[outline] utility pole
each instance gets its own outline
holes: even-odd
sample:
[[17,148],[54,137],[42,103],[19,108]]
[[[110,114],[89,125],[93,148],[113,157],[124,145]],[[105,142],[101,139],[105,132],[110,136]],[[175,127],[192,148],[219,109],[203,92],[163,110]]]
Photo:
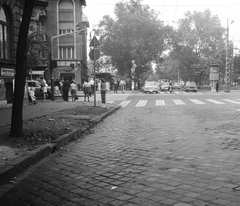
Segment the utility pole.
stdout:
[[229,63],[229,33],[228,18],[227,20],[227,31],[226,46],[226,58],[225,73],[225,88],[224,92],[230,92],[229,84],[230,80],[230,76]]

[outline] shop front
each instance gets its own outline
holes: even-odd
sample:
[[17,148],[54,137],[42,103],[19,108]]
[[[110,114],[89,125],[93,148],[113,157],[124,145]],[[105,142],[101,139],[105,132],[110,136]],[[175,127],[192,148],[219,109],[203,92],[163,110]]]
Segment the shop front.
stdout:
[[8,104],[13,102],[13,94],[14,82],[15,70],[12,68],[7,68],[2,67],[1,69],[0,76],[0,101],[7,101]]

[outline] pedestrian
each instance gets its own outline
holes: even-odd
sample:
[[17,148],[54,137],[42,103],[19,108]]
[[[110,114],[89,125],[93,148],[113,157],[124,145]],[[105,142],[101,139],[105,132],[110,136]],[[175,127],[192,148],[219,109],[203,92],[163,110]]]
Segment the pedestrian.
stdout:
[[77,94],[77,86],[73,80],[72,80],[70,85],[70,89],[72,100],[72,101],[76,101],[74,100],[78,99]]
[[101,90],[101,80],[98,80],[97,85],[97,89],[99,93]]
[[43,76],[40,77],[41,91],[43,94],[44,101],[46,101],[47,91],[47,86],[48,86],[45,79],[44,80]]
[[64,77],[64,81],[61,83],[63,84],[62,89],[63,95],[62,93],[63,101],[67,101],[68,103],[68,97],[70,88],[70,84],[68,80],[65,78]]
[[118,88],[118,84],[117,80],[114,80],[114,93],[117,93]]
[[89,82],[91,86],[91,92],[90,97],[92,93],[93,95],[95,91],[94,86],[94,81],[92,77],[91,80]]
[[216,82],[216,92],[218,92],[219,88],[219,84],[220,83]]
[[63,83],[62,78],[59,82],[59,86],[61,95],[63,95],[63,93],[62,89]]
[[170,94],[172,93],[173,89],[173,85],[171,80],[169,80],[169,85],[168,90]]
[[32,84],[28,86],[27,85],[28,90],[29,100],[29,105],[33,103],[34,104],[36,104],[35,89],[36,88],[32,86]]
[[102,103],[106,103],[106,95],[107,87],[106,82],[103,78],[102,80],[101,83],[102,81],[101,86],[101,95]]
[[57,78],[54,82],[54,93],[56,96],[60,96],[60,80],[58,79]]
[[121,80],[119,84],[120,84],[121,89],[122,93],[124,93],[125,81],[123,80]]
[[106,83],[106,92],[110,92],[110,84],[107,80],[105,83]]
[[134,92],[134,81],[132,81],[131,86],[132,92]]
[[90,101],[89,98],[89,97],[91,94],[91,85],[89,81],[87,80],[89,79],[86,79],[83,85],[84,96],[84,100],[85,102],[87,97],[88,101]]

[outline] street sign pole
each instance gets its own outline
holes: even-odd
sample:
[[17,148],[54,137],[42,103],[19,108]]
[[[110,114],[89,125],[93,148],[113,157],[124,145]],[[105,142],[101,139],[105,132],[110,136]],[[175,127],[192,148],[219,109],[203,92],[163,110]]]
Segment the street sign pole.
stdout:
[[94,61],[94,107],[96,107],[96,84],[95,86],[96,80],[95,67],[95,38],[93,39],[94,43],[93,41],[94,47],[93,57]]
[[96,82],[96,73],[95,64],[97,59],[99,59],[100,55],[100,51],[97,49],[95,48],[98,47],[100,45],[98,40],[97,39],[95,35],[94,35],[93,39],[91,41],[89,46],[93,47],[94,48],[90,51],[89,56],[92,61],[93,59],[94,64],[93,71],[94,69],[93,73],[94,77],[93,75],[94,83],[94,91],[93,89],[94,95],[94,107],[96,107],[96,87],[95,82],[96,84],[95,80]]

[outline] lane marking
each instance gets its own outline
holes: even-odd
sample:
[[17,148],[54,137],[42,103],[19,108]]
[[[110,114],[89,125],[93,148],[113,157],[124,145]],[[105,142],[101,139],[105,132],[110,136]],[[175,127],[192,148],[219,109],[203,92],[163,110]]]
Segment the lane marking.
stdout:
[[226,99],[222,99],[222,100],[232,103],[236,104],[240,104],[240,102],[233,100]]
[[165,105],[165,101],[163,100],[156,100],[156,106],[161,106]]
[[144,107],[146,105],[147,101],[148,100],[141,100],[137,103],[136,107]]
[[173,100],[176,105],[185,105],[185,104],[182,100],[178,99],[175,99]]
[[130,102],[131,101],[127,100],[122,102],[119,104],[119,105],[123,107],[127,106]]
[[208,99],[204,99],[215,104],[226,104],[224,102],[216,101],[218,100]]
[[194,103],[199,105],[200,104],[205,104],[205,103],[196,99],[188,99]]

